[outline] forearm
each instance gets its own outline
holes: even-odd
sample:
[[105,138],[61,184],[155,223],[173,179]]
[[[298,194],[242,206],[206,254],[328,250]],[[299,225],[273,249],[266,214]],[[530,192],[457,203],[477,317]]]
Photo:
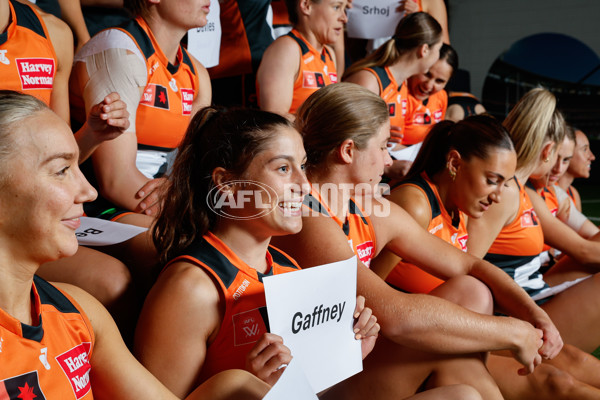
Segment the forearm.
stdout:
[[102,196],[117,206],[128,210],[135,211],[138,209],[140,199],[136,197],[139,189],[151,179],[146,178],[136,167],[124,167],[117,170],[121,172],[113,171],[109,172],[99,172],[96,168],[96,174],[99,186],[98,189]]

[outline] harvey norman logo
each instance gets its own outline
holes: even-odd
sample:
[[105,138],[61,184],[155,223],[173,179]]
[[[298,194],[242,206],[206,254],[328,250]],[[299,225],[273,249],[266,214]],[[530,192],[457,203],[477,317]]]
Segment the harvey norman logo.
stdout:
[[17,66],[23,90],[38,89],[52,89],[53,85],[53,80],[55,73],[55,60],[50,58],[17,58],[15,61]]
[[91,343],[85,342],[56,357],[58,363],[70,382],[74,393],[77,399],[81,398],[89,392],[91,388],[89,377],[91,366],[89,362],[89,354],[91,346]]

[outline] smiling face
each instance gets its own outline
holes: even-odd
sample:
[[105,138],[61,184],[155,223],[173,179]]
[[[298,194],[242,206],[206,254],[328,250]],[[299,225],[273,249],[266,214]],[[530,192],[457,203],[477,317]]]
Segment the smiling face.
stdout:
[[450,204],[446,204],[448,209],[459,209],[471,217],[478,218],[494,203],[499,202],[506,182],[514,176],[517,160],[515,151],[498,148],[490,151],[489,155],[485,160],[474,156],[467,160],[461,159],[455,162],[457,166],[455,181],[450,186],[449,196]]
[[[241,217],[260,215],[260,217],[247,219],[253,231],[264,237],[297,233],[302,228],[301,210],[303,198],[311,190],[304,171],[306,157],[301,136],[295,129],[289,127],[281,126],[276,129],[266,148],[255,156],[240,179],[257,183],[251,186],[252,191],[259,189],[256,193],[250,194],[253,200],[245,203],[243,209],[231,210],[230,213]],[[243,187],[237,185],[233,187],[234,196],[239,196]]]
[[575,143],[567,137],[565,137],[564,141],[558,149],[557,154],[557,158],[555,163],[549,173],[547,180],[549,184],[553,184],[557,183],[560,178],[568,169],[574,153]]
[[591,150],[588,138],[582,131],[578,130],[576,132],[576,143],[574,153],[568,171],[574,178],[589,178],[591,169],[591,164],[595,159],[595,157]]
[[90,201],[96,197],[96,192],[86,180],[78,167],[78,148],[70,129],[60,118],[50,111],[42,111],[23,121],[16,124],[12,137],[14,141],[14,154],[3,162],[3,169],[11,172],[4,178],[0,193],[0,240],[8,246],[16,259],[31,261],[41,263],[72,255],[76,252],[78,245],[75,233],[80,224],[79,219],[83,214],[83,202]]
[[428,72],[411,76],[408,80],[408,87],[410,94],[419,100],[424,101],[430,96],[438,92],[444,88],[452,75],[453,71],[452,67],[444,60],[438,60],[429,70]]
[[331,44],[337,41],[343,33],[344,25],[347,21],[346,10],[347,0],[321,0],[317,3],[311,0],[307,0],[307,4],[310,12],[309,27],[320,44]]
[[381,125],[378,129],[376,134],[370,137],[367,142],[366,147],[360,150],[356,149],[354,158],[350,166],[352,178],[352,183],[356,185],[366,183],[375,190],[375,186],[379,184],[384,173],[384,168],[393,164],[387,148],[387,144],[390,136],[390,125],[389,121]]

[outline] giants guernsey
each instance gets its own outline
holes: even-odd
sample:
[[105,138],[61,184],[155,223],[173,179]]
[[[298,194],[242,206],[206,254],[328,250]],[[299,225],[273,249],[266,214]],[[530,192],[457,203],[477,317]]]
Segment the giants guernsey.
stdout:
[[448,103],[448,96],[444,89],[426,98],[424,101],[420,101],[409,93],[408,98],[408,109],[405,118],[404,134],[401,143],[404,145],[412,145],[422,142],[433,125],[442,121],[445,115]]
[[[387,103],[390,117],[390,125],[403,136],[405,129],[405,118],[408,106],[408,92],[407,85],[403,83],[398,84],[390,71],[388,67],[383,67],[376,66],[369,68],[364,68],[375,76],[378,82],[379,88],[379,96]],[[391,142],[402,142],[402,136],[394,136],[394,132],[392,132]]]
[[476,114],[475,109],[476,105],[481,104],[478,98],[472,94],[467,92],[450,92],[448,95],[448,106],[453,105],[459,105],[463,110],[464,114],[464,118]]
[[323,45],[323,49],[320,54],[309,42],[304,39],[299,31],[294,29],[287,35],[295,40],[299,47],[301,52],[301,59],[297,78],[294,84],[292,103],[289,112],[293,114],[310,95],[322,87],[338,82],[336,66],[327,47]]
[[517,215],[511,223],[503,228],[489,249],[484,259],[501,268],[508,274],[522,287],[527,291],[530,296],[535,297],[546,291],[549,287],[544,281],[542,275],[539,270],[540,266],[540,260],[539,255],[542,251],[544,242],[542,228],[539,223],[530,198],[525,189],[515,178],[519,191],[519,210]]
[[136,115],[136,132],[138,144],[144,147],[149,147],[168,149],[173,149],[178,146],[184,135],[190,120],[193,101],[198,92],[199,82],[190,55],[180,45],[177,56],[178,66],[171,65],[162,51],[145,21],[140,16],[120,28],[133,39],[146,59],[148,75],[147,83],[138,107]]
[[14,0],[9,0],[11,22],[5,32],[0,35],[0,75],[1,79],[0,88],[20,91],[34,96],[49,105],[56,71],[56,55],[44,22],[37,12],[30,6]]
[[[467,250],[466,246],[468,238],[468,234],[466,224],[466,217],[463,212],[459,212],[459,218],[454,220],[443,206],[437,188],[429,179],[424,172],[422,175],[413,179],[403,182],[399,186],[409,185],[418,188],[427,198],[431,211],[431,219],[427,229],[432,234],[451,244],[455,247],[463,251]],[[408,263],[399,262],[386,278],[386,282],[404,291],[414,293],[428,293],[445,281],[428,273],[416,266]]]
[[225,303],[225,313],[216,338],[208,347],[200,376],[202,382],[219,372],[229,369],[244,369],[246,356],[261,336],[269,330],[266,309],[266,303],[262,281],[263,277],[293,271],[300,269],[296,262],[280,250],[270,246],[266,255],[268,272],[264,274],[258,272],[244,262],[216,236],[209,232],[194,243],[179,256],[168,264],[180,261],[190,262],[201,268],[212,277]]
[[351,197],[348,206],[348,211],[344,222],[338,219],[321,197],[317,190],[313,188],[310,194],[305,196],[303,204],[309,211],[311,210],[332,218],[340,227],[348,239],[348,243],[353,251],[364,265],[370,268],[370,263],[374,255],[376,248],[376,241],[373,226],[370,220]]
[[94,335],[89,320],[73,299],[35,275],[32,288],[32,299],[35,312],[39,317],[37,324],[33,326],[24,324],[0,309],[0,399],[7,400],[30,399],[41,400],[46,399],[89,400],[93,398],[89,377],[91,368],[89,361],[94,344]]

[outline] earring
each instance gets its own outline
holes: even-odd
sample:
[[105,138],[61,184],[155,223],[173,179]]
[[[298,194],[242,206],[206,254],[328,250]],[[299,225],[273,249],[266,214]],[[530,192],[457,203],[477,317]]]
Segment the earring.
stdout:
[[545,158],[544,161],[545,163],[549,162],[550,158],[549,160],[549,157]]
[[453,182],[455,181],[456,176],[456,172],[451,169],[450,167],[450,163],[448,161],[447,166],[448,172]]

